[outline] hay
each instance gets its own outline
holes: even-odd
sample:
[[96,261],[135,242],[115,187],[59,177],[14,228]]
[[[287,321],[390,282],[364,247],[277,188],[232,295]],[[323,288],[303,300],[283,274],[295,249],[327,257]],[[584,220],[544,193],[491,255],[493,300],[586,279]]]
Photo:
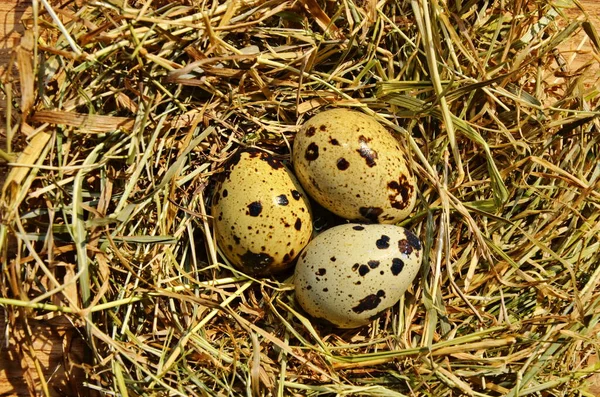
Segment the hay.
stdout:
[[[598,35],[585,16],[570,20],[565,13],[571,2],[504,1],[296,1],[231,0],[221,2],[105,1],[45,3],[26,24],[29,30],[15,52],[16,70],[5,68],[2,83],[7,99],[8,148],[0,154],[12,167],[2,191],[2,297],[0,303],[12,313],[12,322],[63,316],[80,328],[92,353],[85,386],[104,395],[141,396],[174,395],[260,395],[469,396],[584,395],[583,381],[598,370],[600,303],[600,143],[598,54],[575,71],[569,66],[573,59],[558,48],[582,30],[598,51]],[[367,328],[339,331],[312,322],[294,303],[291,279],[252,279],[230,267],[214,245],[209,208],[213,177],[237,148],[253,145],[286,156],[299,125],[317,111],[330,107],[352,107],[375,116],[405,143],[420,181],[418,207],[406,224],[424,240],[426,253],[420,278],[397,306]],[[47,380],[37,366],[42,392],[49,395]]]

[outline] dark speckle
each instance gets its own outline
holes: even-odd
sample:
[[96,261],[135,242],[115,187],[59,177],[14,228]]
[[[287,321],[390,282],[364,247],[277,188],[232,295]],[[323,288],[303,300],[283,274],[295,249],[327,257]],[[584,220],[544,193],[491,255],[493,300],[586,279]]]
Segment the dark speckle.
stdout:
[[279,169],[284,167],[283,163],[269,154],[255,149],[246,149],[245,151],[249,153],[251,158],[259,157],[262,160],[268,163],[271,168],[275,169]]
[[241,240],[237,235],[233,235],[233,238],[236,244],[240,244]]
[[357,225],[358,226],[353,226],[353,230],[361,231],[365,229],[363,226]]
[[274,258],[267,254],[263,253],[255,253],[251,251],[247,251],[244,255],[241,256],[242,262],[244,266],[250,273],[257,274],[263,273],[274,261]]
[[401,259],[397,258],[393,258],[392,261],[391,271],[394,276],[395,276],[401,273],[403,269],[404,265],[404,263]]
[[343,158],[341,158],[337,160],[337,168],[340,170],[346,170],[349,166],[350,165],[348,161]]
[[336,257],[334,256],[333,256],[329,259],[333,262],[337,261],[336,260]]
[[287,206],[289,203],[287,196],[284,194],[282,194],[276,197],[276,203],[279,205],[283,206]]
[[359,270],[358,269],[360,265],[359,263],[355,263],[352,268],[352,272],[353,271]]
[[369,266],[367,265],[360,265],[358,271],[359,275],[361,276],[365,276],[370,270]]
[[381,301],[385,296],[385,292],[383,290],[379,290],[376,294],[371,294],[360,300],[358,305],[351,309],[356,313],[361,313],[365,311],[376,309],[380,305]]
[[305,152],[305,159],[309,161],[313,161],[317,159],[319,156],[319,148],[317,144],[313,142],[308,145],[308,146]]
[[245,214],[255,217],[259,216],[262,211],[262,205],[260,201],[256,201],[251,203],[247,206],[248,210]]
[[324,268],[319,268],[315,274],[318,276],[322,276],[326,274],[326,269]]
[[312,286],[311,285],[307,285],[306,288],[306,290],[311,290],[312,288]]
[[316,128],[313,126],[312,126],[308,128],[306,132],[306,136],[310,137],[314,136],[316,132]]
[[365,159],[368,166],[371,167],[375,166],[376,164],[375,160],[379,157],[376,151],[372,149],[368,146],[369,139],[361,135],[359,138],[359,147],[356,151]]
[[410,199],[413,193],[414,189],[413,185],[409,182],[408,178],[404,175],[400,175],[399,180],[397,181],[393,181],[388,183],[388,187],[392,192],[387,196],[393,208],[401,210],[406,208],[410,203]]
[[360,207],[359,209],[359,213],[365,218],[373,222],[377,222],[378,221],[378,217],[383,213],[383,209],[378,207]]
[[406,238],[401,240],[399,240],[398,245],[400,252],[404,253],[406,255],[410,255],[413,251],[413,247]]
[[322,131],[326,131],[327,128],[326,125],[321,125],[319,129]]
[[418,250],[422,249],[421,248],[421,243],[419,239],[415,234],[408,230],[406,230],[406,238],[411,246]]
[[375,260],[371,260],[367,262],[369,267],[372,269],[374,269],[378,267],[380,263],[380,262]]
[[224,198],[228,197],[228,193],[227,189],[224,189],[222,193],[222,197]]
[[301,222],[300,218],[297,218],[295,222],[294,227],[296,230],[300,231],[302,226],[302,220]]
[[301,255],[301,259],[302,259],[304,260],[307,254],[307,253],[305,250]]
[[390,239],[389,236],[383,235],[382,234],[381,238],[376,241],[376,245],[378,249],[385,249],[389,248],[390,244],[389,243]]
[[338,140],[334,138],[331,138],[331,136],[329,142],[333,145],[335,146],[339,146],[340,145]]
[[301,195],[299,191],[295,190],[291,190],[292,197],[296,200],[299,200],[301,197]]
[[329,291],[328,288],[323,288],[323,292],[328,292]]
[[290,255],[286,253],[283,258],[284,263],[285,262],[289,262],[290,258]]

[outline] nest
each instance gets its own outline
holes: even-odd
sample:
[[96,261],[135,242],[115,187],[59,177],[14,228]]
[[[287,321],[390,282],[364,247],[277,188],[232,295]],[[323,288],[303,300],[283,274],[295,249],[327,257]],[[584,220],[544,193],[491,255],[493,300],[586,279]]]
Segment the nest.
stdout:
[[[504,1],[236,0],[197,2],[78,0],[36,8],[10,67],[3,70],[2,87],[7,99],[7,149],[0,154],[10,165],[1,200],[2,304],[9,313],[9,328],[36,319],[63,318],[74,325],[85,340],[90,355],[82,364],[85,388],[103,395],[140,396],[178,395],[251,396],[357,395],[368,396],[505,396],[585,394],[584,381],[600,369],[597,363],[600,308],[600,133],[597,53],[575,70],[570,66],[578,54],[560,52],[560,45],[580,34],[598,50],[598,34],[584,14],[569,19],[566,2]],[[215,178],[235,151],[250,146],[286,157],[300,125],[313,114],[332,107],[347,107],[373,115],[404,143],[419,182],[417,208],[403,224],[422,238],[425,254],[420,276],[402,300],[370,326],[342,331],[312,321],[295,303],[291,277],[253,278],[229,266],[215,245],[209,208]],[[48,379],[38,365],[39,390],[49,396]]]

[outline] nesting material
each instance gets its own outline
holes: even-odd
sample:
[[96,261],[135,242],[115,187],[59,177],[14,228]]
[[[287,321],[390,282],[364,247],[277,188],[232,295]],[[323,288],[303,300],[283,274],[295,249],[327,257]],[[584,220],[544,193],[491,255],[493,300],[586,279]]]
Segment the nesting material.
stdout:
[[[134,1],[44,2],[35,17],[24,21],[28,31],[1,77],[6,101],[8,146],[0,154],[11,166],[2,191],[0,236],[2,263],[0,304],[9,312],[9,330],[30,320],[60,316],[75,325],[91,350],[85,378],[72,381],[108,395],[245,395],[482,396],[565,395],[581,389],[594,373],[600,317],[600,135],[597,31],[584,15],[570,19],[569,2],[513,1],[260,1],[170,2]],[[415,211],[400,223],[421,239],[423,258],[420,274],[399,303],[365,327],[343,331],[313,322],[295,302],[292,278],[252,278],[229,263],[216,244],[209,199],[226,163],[240,148],[253,147],[287,162],[299,126],[318,112],[342,107],[372,116],[402,143],[417,182]],[[591,47],[586,63],[573,67],[580,54],[560,52],[560,47],[577,35]],[[325,213],[315,211],[315,228],[320,231],[336,222]],[[24,369],[43,376],[41,391],[53,379],[38,366]],[[21,353],[27,352],[32,339],[23,337]]]

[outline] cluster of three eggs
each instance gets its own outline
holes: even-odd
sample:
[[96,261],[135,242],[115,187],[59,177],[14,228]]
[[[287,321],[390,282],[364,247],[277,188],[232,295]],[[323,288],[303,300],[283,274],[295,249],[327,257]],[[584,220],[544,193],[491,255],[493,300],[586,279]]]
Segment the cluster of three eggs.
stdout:
[[[292,161],[295,174],[283,162],[260,150],[244,150],[237,153],[227,166],[213,196],[212,212],[217,243],[228,260],[237,267],[253,275],[271,275],[287,269],[297,260],[294,279],[297,301],[312,316],[322,318],[339,327],[347,328],[365,325],[376,315],[396,303],[412,282],[418,271],[422,257],[420,240],[409,231],[394,224],[407,217],[415,205],[416,195],[414,178],[408,167],[406,157],[397,139],[373,118],[362,113],[343,109],[335,109],[319,113],[304,124],[294,140]],[[312,211],[305,191],[324,208],[352,222],[330,228],[313,239]]]

